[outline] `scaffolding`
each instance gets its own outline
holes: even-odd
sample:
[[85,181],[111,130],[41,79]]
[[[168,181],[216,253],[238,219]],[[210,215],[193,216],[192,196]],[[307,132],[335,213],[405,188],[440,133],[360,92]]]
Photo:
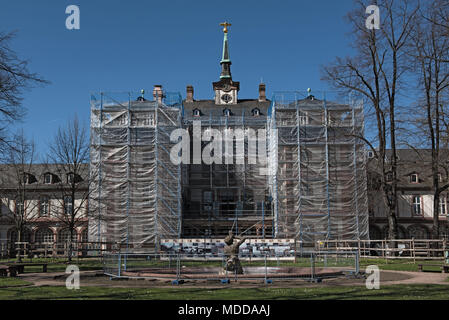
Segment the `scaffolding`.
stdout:
[[[222,106],[209,99],[183,103],[179,94],[165,93],[151,101],[132,93],[93,95],[91,101],[91,145],[89,217],[89,240],[116,242],[134,250],[145,247],[153,247],[158,251],[161,239],[194,238],[198,239],[223,238],[231,229],[236,234],[258,239],[294,239],[300,243],[310,243],[322,240],[355,240],[368,239],[368,215],[365,161],[363,104],[352,97],[343,103],[331,102],[324,94],[320,100],[311,95],[298,92],[275,93],[272,101],[242,100],[236,105]],[[203,155],[214,134],[223,137],[224,144],[212,152],[225,156],[217,163],[193,162],[175,165],[169,155],[175,143],[170,140],[170,133],[179,128],[188,130],[190,154],[195,152],[194,138],[200,139],[200,148]],[[199,122],[201,131],[195,133],[195,126]],[[225,158],[230,152],[232,157],[228,163]],[[228,141],[232,143],[231,149],[225,149]],[[250,157],[257,154],[256,161]],[[231,129],[231,138],[226,138]]]
[[161,237],[181,237],[181,167],[170,162],[170,150],[173,144],[170,140],[170,133],[181,126],[182,112],[182,101],[179,94],[166,93],[154,101],[149,101],[133,93],[100,93],[91,97],[91,149],[90,162],[89,241],[113,242],[134,250],[145,247],[153,247],[158,250]]
[[[239,106],[216,106],[213,102],[208,104],[184,105],[191,110],[193,106],[201,108],[204,114],[195,115],[191,112],[186,112],[184,118],[184,126],[189,129],[193,140],[193,125],[195,121],[201,124],[201,134],[202,138],[210,132],[215,131],[215,135],[221,136],[223,140],[221,152],[223,156],[221,163],[205,164],[207,163],[184,165],[185,177],[183,181],[184,192],[183,237],[198,238],[225,237],[230,230],[239,235],[261,239],[272,238],[272,218],[270,200],[270,189],[268,183],[268,177],[265,171],[266,165],[262,164],[256,159],[259,148],[263,149],[258,143],[267,145],[266,135],[267,125],[266,111],[269,105],[269,101],[262,104],[248,103],[247,107]],[[255,116],[251,111],[257,107],[263,110],[263,114]],[[227,142],[233,145],[226,150]],[[226,164],[225,155],[231,158]],[[266,152],[261,154],[267,158]],[[225,112],[228,107],[231,112]],[[208,144],[203,142],[203,148]]]
[[271,106],[268,119],[270,131],[269,145],[270,155],[270,188],[273,197],[274,238],[294,238],[303,243],[334,239],[368,239],[368,213],[364,142],[363,144],[364,122],[363,105],[359,100],[351,98],[344,104],[327,101],[325,93],[320,100],[311,95],[298,92],[275,93]]

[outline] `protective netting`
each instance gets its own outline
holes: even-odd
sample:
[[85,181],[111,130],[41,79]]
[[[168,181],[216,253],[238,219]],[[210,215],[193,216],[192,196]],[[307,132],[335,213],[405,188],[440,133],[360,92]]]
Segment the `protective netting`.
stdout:
[[[180,95],[167,93],[158,101],[148,101],[131,93],[110,95],[103,93],[91,98],[91,147],[89,221],[89,240],[115,242],[136,249],[143,247],[158,247],[162,239],[191,238],[223,238],[231,229],[236,234],[260,239],[273,238],[296,239],[300,244],[332,239],[355,240],[368,238],[368,215],[365,159],[363,106],[354,99],[339,103],[305,94],[292,92],[275,94],[271,103],[246,100],[229,107],[230,113],[210,100],[182,104]],[[193,161],[188,164],[174,165],[169,154],[176,143],[170,141],[170,134],[176,129],[187,129]],[[194,162],[196,130],[200,139],[201,155],[222,155],[220,163]],[[215,134],[223,139],[223,144],[212,151],[203,152],[216,139]],[[230,162],[225,161],[230,151],[232,155]],[[207,135],[215,136],[205,142]]]
[[340,104],[298,93],[276,93],[271,105],[269,122],[271,134],[269,141],[270,157],[270,185],[273,197],[275,237],[282,238],[295,238],[305,242],[312,242],[325,239],[368,239],[368,215],[364,143],[361,138],[364,132],[363,105],[351,99],[346,104]]
[[137,95],[129,93],[123,94],[110,94],[102,93],[91,98],[91,156],[90,163],[89,236],[92,241],[115,242],[136,248],[158,244],[161,236],[179,237],[181,228],[181,167],[170,162],[170,148],[174,144],[170,142],[170,133],[181,126],[182,104],[179,94],[167,94],[158,101],[148,101],[141,97],[134,99]]

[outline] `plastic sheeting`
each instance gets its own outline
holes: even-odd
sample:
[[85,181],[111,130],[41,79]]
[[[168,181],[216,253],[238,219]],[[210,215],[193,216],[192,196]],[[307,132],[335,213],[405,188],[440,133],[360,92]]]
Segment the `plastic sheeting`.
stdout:
[[91,141],[89,219],[89,239],[93,241],[112,242],[136,248],[146,245],[150,246],[158,244],[161,236],[180,237],[181,194],[180,166],[172,164],[170,160],[170,133],[181,126],[182,106],[180,95],[167,94],[162,101],[134,100],[137,95],[128,94],[108,94],[102,93],[91,98]]
[[345,105],[317,99],[312,96],[302,96],[298,93],[282,93],[275,94],[270,111],[270,122],[271,136],[269,140],[270,160],[270,185],[273,197],[275,238],[295,238],[304,242],[314,242],[318,240],[339,239],[367,239],[369,234],[368,229],[368,216],[365,150],[363,140],[364,126],[363,107],[351,101]]
[[[266,116],[252,117],[250,111],[240,106],[230,106],[233,115],[227,117],[211,100],[207,115],[196,117],[190,112],[185,114],[179,94],[166,94],[162,101],[134,101],[137,94],[100,94],[91,98],[91,145],[89,221],[89,241],[103,241],[119,243],[134,248],[159,246],[161,239],[224,237],[231,228],[237,234],[257,238],[275,238],[294,239],[305,243],[333,239],[355,240],[368,238],[368,217],[365,150],[362,138],[364,131],[363,106],[352,101],[341,104],[293,92],[275,94]],[[229,129],[245,131],[243,154],[233,152],[245,162],[238,164],[235,157],[233,163],[191,164],[174,165],[170,159],[170,151],[174,143],[170,143],[170,132],[181,127],[189,131],[191,140],[194,120],[201,120],[201,134],[216,128],[222,135]],[[252,144],[246,133],[250,130],[263,129],[266,134],[267,164],[251,163],[248,158]]]

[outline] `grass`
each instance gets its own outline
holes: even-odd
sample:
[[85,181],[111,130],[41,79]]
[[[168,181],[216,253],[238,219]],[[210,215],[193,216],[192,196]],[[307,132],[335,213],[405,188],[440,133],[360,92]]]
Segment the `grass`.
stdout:
[[22,286],[31,285],[32,283],[21,279],[19,278],[13,278],[7,277],[9,278],[0,278],[0,288],[2,289],[11,287],[15,287]]
[[338,299],[353,300],[406,300],[421,299],[444,300],[449,299],[449,291],[446,285],[391,285],[382,287],[378,290],[367,290],[364,286],[345,287],[280,288],[220,288],[216,289],[198,288],[125,288],[91,287],[83,287],[78,290],[69,290],[64,287],[10,287],[0,290],[0,300],[19,299],[60,300],[89,299],[117,299],[124,300],[128,299],[139,300],[146,299],[155,300],[220,300],[224,299],[231,300],[246,300],[303,299],[313,299],[334,300]]

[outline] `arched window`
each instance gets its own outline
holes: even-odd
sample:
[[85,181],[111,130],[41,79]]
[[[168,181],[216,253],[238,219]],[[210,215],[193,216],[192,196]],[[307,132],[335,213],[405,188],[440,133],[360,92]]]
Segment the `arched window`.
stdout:
[[48,228],[41,228],[37,230],[35,234],[35,242],[38,243],[53,243],[54,241],[54,234],[52,230]]
[[201,114],[201,110],[197,109],[194,109],[193,112],[193,116],[195,117],[199,117],[203,114]]
[[226,116],[231,116],[232,114],[231,110],[227,108],[223,110],[223,115]]
[[[61,230],[58,235],[58,242],[61,243],[66,243],[69,241],[70,237],[70,231],[67,227],[66,229]],[[77,242],[77,234],[76,230],[73,231],[72,242]]]
[[[23,232],[21,242],[30,242],[31,240],[31,233],[29,229],[25,228]],[[12,242],[18,242],[18,235],[17,230],[13,229],[10,231],[9,240]]]
[[260,116],[260,110],[257,108],[255,108],[251,110],[252,116]]
[[429,237],[429,233],[426,227],[419,225],[413,225],[408,227],[408,231],[410,238],[421,239],[428,239]]

